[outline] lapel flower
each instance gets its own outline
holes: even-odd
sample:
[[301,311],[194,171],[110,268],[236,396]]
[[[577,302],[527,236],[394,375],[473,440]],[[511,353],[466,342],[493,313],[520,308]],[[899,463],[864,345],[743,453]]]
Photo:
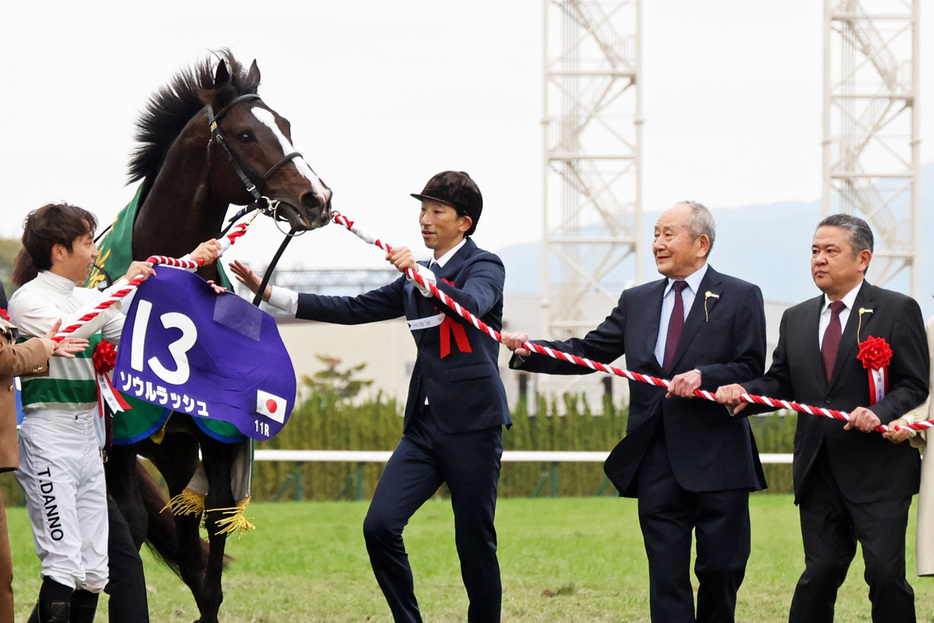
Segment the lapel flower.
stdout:
[[867,339],[859,343],[859,351],[857,357],[862,363],[865,369],[879,370],[888,366],[893,355],[893,351],[884,338],[877,338],[870,336]]
[[10,321],[10,317],[8,314],[7,310],[5,309],[0,308],[0,317],[8,321]]
[[708,299],[712,298],[719,301],[720,295],[713,292],[709,290],[706,290],[704,297],[705,321],[709,321],[709,314],[707,305],[708,303]]
[[93,363],[97,374],[104,374],[108,373],[114,369],[117,354],[113,343],[106,340],[102,340],[96,347],[92,356]]

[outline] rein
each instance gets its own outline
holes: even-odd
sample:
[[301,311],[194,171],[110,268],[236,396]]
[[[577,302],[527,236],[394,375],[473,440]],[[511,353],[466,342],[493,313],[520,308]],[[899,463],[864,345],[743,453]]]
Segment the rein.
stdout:
[[[598,371],[667,389],[671,381],[626,370],[526,341],[520,347],[542,355]],[[425,280],[417,271],[406,269],[405,273],[409,281],[421,285],[459,316],[466,320],[483,333],[500,343],[505,344],[502,335],[475,316],[442,291],[434,284]],[[782,400],[750,394],[742,394],[739,399],[743,402],[768,406],[778,409],[786,409],[827,418],[849,421],[849,413],[837,410],[811,406],[792,401]],[[331,217],[334,222],[345,227],[367,243],[372,244],[390,253],[392,248],[373,234],[337,212],[333,212]],[[910,425],[893,427],[893,430],[909,429],[916,430],[934,429],[934,421],[922,421]],[[705,390],[697,389],[692,393],[696,397],[716,402],[715,393]],[[891,429],[884,424],[873,428],[878,432],[887,432]]]
[[286,247],[294,236],[295,228],[292,228],[290,232],[284,238],[268,267],[265,272],[260,286],[252,302],[253,305],[259,307],[262,300],[262,294],[269,282],[271,276]]

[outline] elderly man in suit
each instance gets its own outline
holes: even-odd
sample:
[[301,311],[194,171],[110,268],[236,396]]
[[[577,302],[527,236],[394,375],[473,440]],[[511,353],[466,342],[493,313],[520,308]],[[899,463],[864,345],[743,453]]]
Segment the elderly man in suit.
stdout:
[[[649,563],[651,620],[656,621],[733,622],[737,592],[742,582],[750,550],[749,492],[766,487],[756,447],[748,422],[733,418],[716,403],[690,399],[697,388],[712,390],[725,383],[753,379],[763,372],[766,343],[762,295],[756,286],[718,272],[706,263],[716,235],[713,217],[703,205],[685,201],[672,206],[658,218],[653,245],[656,266],[663,279],[625,290],[609,316],[587,336],[562,342],[536,342],[552,348],[602,362],[610,362],[625,354],[628,369],[671,379],[669,390],[631,381],[631,399],[627,433],[606,461],[605,471],[623,496],[638,498],[639,516]],[[509,365],[526,370],[556,374],[582,374],[589,370],[529,352],[521,346],[529,337],[523,333],[507,333],[505,343],[517,353]],[[699,582],[696,613],[690,576],[691,548],[695,535],[697,554],[694,569]]]
[[[893,445],[871,430],[878,425],[887,424],[925,400],[928,390],[929,359],[923,319],[917,302],[906,296],[870,285],[864,278],[873,252],[873,235],[867,223],[854,215],[836,214],[822,220],[815,231],[811,251],[812,278],[823,294],[788,309],[782,317],[779,341],[768,373],[760,379],[719,388],[717,398],[738,413],[746,406],[738,401],[743,393],[763,395],[849,412],[848,424],[814,415],[798,414],[793,467],[795,500],[798,504],[805,555],[805,569],[794,592],[789,622],[832,622],[837,591],[844,580],[859,542],[862,547],[874,623],[911,623],[916,621],[913,592],[905,577],[905,537],[910,503],[919,486],[919,456],[908,444]],[[872,351],[883,356],[875,361],[868,356]]]
[[[269,286],[263,296],[272,304],[295,312],[298,318],[343,324],[358,324],[405,316],[417,345],[417,357],[411,377],[401,439],[380,478],[364,524],[364,534],[372,566],[396,622],[418,622],[422,620],[413,589],[413,579],[402,537],[403,528],[419,507],[433,495],[442,483],[447,483],[454,512],[456,545],[469,601],[468,620],[472,623],[495,623],[500,620],[501,586],[494,518],[502,451],[502,425],[512,425],[497,362],[499,346],[417,285],[400,276],[395,282],[357,297],[334,297],[295,293]],[[464,172],[444,171],[431,178],[421,193],[411,195],[421,201],[419,222],[425,246],[434,252],[429,263],[417,263],[409,249],[397,246],[386,258],[399,270],[413,269],[497,331],[502,325],[504,267],[498,256],[480,249],[469,237],[475,230],[482,210],[482,197],[476,183]],[[238,262],[231,267],[239,280],[255,292],[260,287],[258,276]]]

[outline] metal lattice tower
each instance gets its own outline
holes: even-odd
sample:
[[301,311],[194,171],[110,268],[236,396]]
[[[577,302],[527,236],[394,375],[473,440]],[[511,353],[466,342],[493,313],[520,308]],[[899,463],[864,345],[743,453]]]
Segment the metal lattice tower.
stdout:
[[594,325],[592,307],[588,316],[585,302],[595,295],[604,295],[610,306],[598,306],[604,315],[617,300],[625,281],[641,281],[641,0],[546,0],[544,4],[544,230],[542,288],[548,336],[555,339],[579,335]]
[[919,8],[920,0],[825,0],[824,32],[823,165],[823,215],[842,212],[860,216],[869,222],[875,232],[875,250],[871,270],[872,282],[880,286],[908,268],[910,294],[917,298],[920,293],[920,205]]

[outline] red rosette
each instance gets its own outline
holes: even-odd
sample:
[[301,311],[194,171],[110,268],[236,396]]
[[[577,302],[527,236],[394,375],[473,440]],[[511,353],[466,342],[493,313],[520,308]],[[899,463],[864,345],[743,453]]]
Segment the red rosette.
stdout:
[[862,363],[864,368],[868,370],[869,398],[870,405],[874,405],[884,398],[888,390],[889,380],[888,368],[894,352],[884,338],[877,338],[870,336],[865,340],[858,344],[859,350],[857,357]]
[[106,374],[110,372],[114,369],[117,357],[117,353],[113,343],[103,339],[96,347],[92,356],[96,374]]
[[10,317],[8,314],[7,310],[3,308],[0,308],[0,317],[8,321],[10,321]]
[[105,403],[110,406],[112,414],[127,410],[131,408],[122,396],[113,386],[107,375],[115,368],[117,353],[113,343],[103,339],[95,348],[92,358],[95,368],[99,407],[101,418],[105,413]]
[[859,344],[859,352],[857,357],[862,363],[865,369],[879,370],[888,366],[893,355],[893,351],[884,338],[877,338],[870,336]]

